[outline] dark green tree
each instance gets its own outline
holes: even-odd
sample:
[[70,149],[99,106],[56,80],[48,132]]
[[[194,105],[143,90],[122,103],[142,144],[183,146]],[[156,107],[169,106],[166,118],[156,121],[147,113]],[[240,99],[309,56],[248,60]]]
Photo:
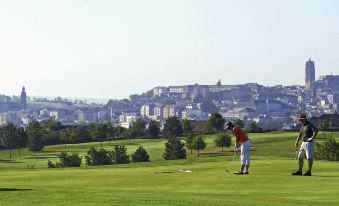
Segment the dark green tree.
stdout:
[[133,124],[131,128],[129,130],[131,139],[132,138],[145,136],[146,134],[146,122],[142,119],[137,119]]
[[27,129],[28,139],[28,149],[35,152],[42,151],[44,146],[42,140],[42,134],[43,134],[41,126],[39,122],[37,121],[33,121],[28,125]]
[[141,146],[139,146],[137,150],[131,155],[132,162],[149,162],[150,160],[149,161],[149,156],[146,150]]
[[214,141],[217,147],[221,147],[222,148],[222,152],[223,152],[223,148],[226,147],[230,147],[232,143],[231,141],[231,137],[228,134],[224,133],[220,133],[215,140],[216,141]]
[[207,144],[204,139],[203,135],[200,134],[196,136],[193,140],[192,147],[193,149],[198,151],[198,156],[200,156],[200,150],[204,150],[206,148]]
[[9,156],[11,159],[12,155],[12,149],[16,147],[18,140],[19,135],[17,129],[13,123],[8,123],[3,127],[1,129],[0,136],[1,144],[8,148],[9,150]]
[[225,121],[225,120],[222,116],[222,115],[216,112],[214,113],[212,113],[208,120],[208,124],[212,126],[216,131],[222,131],[224,127]]
[[190,120],[184,119],[182,121],[183,134],[186,136],[192,133],[194,128]]
[[126,128],[119,126],[118,126],[114,128],[114,132],[116,137],[119,137],[125,134],[126,132]]
[[95,149],[97,148],[92,147],[91,149],[87,151],[87,155],[85,156],[86,164],[86,165],[90,166],[103,165],[109,165],[113,163],[113,152],[108,151],[103,148],[102,148],[99,150]]
[[127,153],[127,147],[126,149],[125,145],[114,145],[112,153],[113,161],[114,164],[125,164],[130,163],[129,155]]
[[76,142],[79,138],[79,134],[77,129],[75,128],[65,128],[67,129],[62,129],[60,132],[60,138],[63,142],[64,140],[64,147],[66,150],[66,144],[68,143],[72,143]]
[[51,168],[75,167],[80,167],[82,162],[82,159],[80,155],[76,153],[72,153],[70,156],[67,152],[62,152],[62,153],[58,155],[60,162],[55,163],[55,164],[48,160],[48,167]]
[[180,139],[174,136],[175,137],[171,137],[167,140],[169,141],[165,143],[165,151],[163,154],[163,158],[166,160],[186,159],[186,150],[184,149],[184,145],[185,144],[181,143]]
[[76,129],[79,136],[79,139],[82,140],[89,140],[90,138],[89,132],[88,131],[86,127],[84,126],[77,126]]
[[160,129],[158,122],[157,122],[153,120],[149,123],[149,125],[147,131],[148,135],[152,138],[157,138],[159,137]]
[[88,128],[88,132],[89,132],[91,138],[96,141],[100,141],[101,145],[101,147],[103,146],[102,144],[105,139],[106,139],[108,134],[108,130],[107,125],[103,124],[90,124]]
[[163,133],[164,137],[168,138],[178,136],[182,134],[183,133],[182,126],[180,122],[176,116],[174,116],[167,119],[165,124],[164,126]]

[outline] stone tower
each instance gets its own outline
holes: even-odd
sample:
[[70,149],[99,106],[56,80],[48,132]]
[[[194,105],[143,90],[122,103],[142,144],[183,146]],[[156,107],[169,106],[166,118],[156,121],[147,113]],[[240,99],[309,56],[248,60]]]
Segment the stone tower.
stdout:
[[27,109],[27,97],[25,89],[25,88],[23,85],[22,91],[20,96],[20,100],[21,106],[23,109]]
[[311,58],[306,62],[305,73],[305,88],[312,91],[313,87],[315,80],[315,70],[314,61],[311,60]]

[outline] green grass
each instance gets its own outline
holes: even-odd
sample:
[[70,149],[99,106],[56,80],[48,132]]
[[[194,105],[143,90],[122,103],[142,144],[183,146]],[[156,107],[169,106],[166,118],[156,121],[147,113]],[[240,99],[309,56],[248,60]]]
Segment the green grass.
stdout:
[[[113,143],[126,144],[129,153],[134,152],[138,145],[142,145],[149,152],[152,162],[135,164],[88,167],[83,164],[82,168],[47,169],[47,160],[57,161],[56,155],[65,150],[63,145],[48,146],[41,153],[34,153],[24,150],[21,156],[17,156],[17,150],[11,161],[8,157],[8,151],[0,151],[0,205],[158,205],[265,205],[269,206],[288,205],[339,205],[338,187],[339,177],[339,162],[315,161],[313,177],[294,177],[290,175],[296,165],[294,148],[293,144],[297,133],[268,133],[266,134],[249,134],[253,140],[251,172],[250,176],[237,176],[224,171],[229,164],[233,154],[229,149],[224,152],[214,146],[214,135],[207,136],[208,147],[198,158],[195,152],[185,160],[165,161],[161,156],[163,152],[165,140],[121,140]],[[82,155],[92,146],[100,147],[100,143],[83,143],[85,144],[67,145],[67,151],[76,152]],[[231,165],[231,171],[236,171],[238,167],[239,156],[236,161]],[[179,173],[178,169],[189,169],[193,173]],[[35,164],[35,169],[26,169],[27,164]],[[105,141],[104,146],[108,149],[113,148]],[[334,137],[338,137],[338,133],[334,133]]]

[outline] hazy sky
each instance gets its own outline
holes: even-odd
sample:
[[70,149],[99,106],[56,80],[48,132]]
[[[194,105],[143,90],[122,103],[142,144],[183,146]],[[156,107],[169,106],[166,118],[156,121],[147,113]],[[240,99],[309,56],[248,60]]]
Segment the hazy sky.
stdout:
[[223,84],[235,84],[255,82],[265,85],[287,85],[304,83],[304,75],[305,61],[310,57],[316,61],[316,77],[325,74],[339,74],[339,1],[335,0],[181,0],[62,0],[55,1],[49,0],[0,0],[0,94],[19,94],[22,86],[26,86],[28,95],[121,98],[127,97],[131,94],[144,92],[158,85],[213,84],[220,78]]

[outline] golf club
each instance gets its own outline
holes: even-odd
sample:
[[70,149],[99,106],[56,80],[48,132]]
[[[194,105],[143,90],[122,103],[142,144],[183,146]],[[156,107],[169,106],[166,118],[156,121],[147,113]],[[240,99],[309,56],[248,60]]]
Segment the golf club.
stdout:
[[237,151],[235,151],[234,155],[231,162],[229,164],[227,168],[226,167],[226,172],[229,172],[231,168],[233,162],[237,154]]
[[296,169],[293,170],[293,173],[297,171],[299,166],[298,153],[298,149],[296,148],[295,156],[295,160],[297,164],[295,165],[297,165]]

